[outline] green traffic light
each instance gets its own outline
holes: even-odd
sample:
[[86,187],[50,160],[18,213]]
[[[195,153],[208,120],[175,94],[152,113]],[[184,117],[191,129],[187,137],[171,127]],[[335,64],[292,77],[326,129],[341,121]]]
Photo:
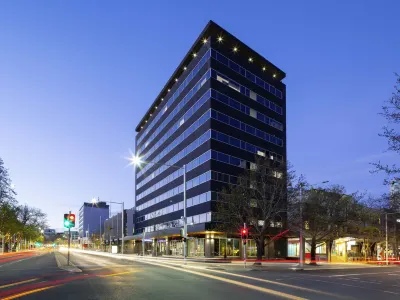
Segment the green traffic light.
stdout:
[[65,227],[69,227],[70,223],[70,222],[66,220],[65,222],[64,220],[64,225]]

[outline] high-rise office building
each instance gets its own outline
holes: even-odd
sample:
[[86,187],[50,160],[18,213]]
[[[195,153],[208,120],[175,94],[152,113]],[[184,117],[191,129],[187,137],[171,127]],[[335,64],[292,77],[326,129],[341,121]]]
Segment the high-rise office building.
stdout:
[[109,205],[106,204],[106,202],[88,203],[84,202],[82,206],[79,211],[79,238],[87,238],[94,234],[100,234],[100,228],[102,228],[105,220],[109,218]]
[[[257,155],[276,160],[286,160],[286,86],[282,81],[285,77],[285,73],[266,59],[215,23],[210,21],[187,53],[136,128],[136,155],[146,162],[152,162],[136,168],[136,191],[135,234],[137,251],[154,252],[157,248],[157,253],[173,255],[182,255],[182,243],[179,237],[180,229],[183,225],[183,169],[174,167],[186,165],[187,220],[189,237],[188,256],[206,256],[239,255],[239,238],[215,231],[213,200],[217,199],[223,186],[234,183],[238,175],[242,173],[244,168],[250,168]],[[255,255],[256,247],[250,243],[248,255]],[[279,255],[285,255],[282,248]]]

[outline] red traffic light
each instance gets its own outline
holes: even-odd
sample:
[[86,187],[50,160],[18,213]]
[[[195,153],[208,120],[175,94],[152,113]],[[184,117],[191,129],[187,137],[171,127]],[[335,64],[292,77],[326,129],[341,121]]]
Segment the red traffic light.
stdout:
[[247,232],[246,228],[245,230],[244,228],[242,231],[242,235],[243,233],[245,235]]
[[75,215],[74,214],[70,214],[68,218],[70,218],[68,219],[72,221],[75,220]]

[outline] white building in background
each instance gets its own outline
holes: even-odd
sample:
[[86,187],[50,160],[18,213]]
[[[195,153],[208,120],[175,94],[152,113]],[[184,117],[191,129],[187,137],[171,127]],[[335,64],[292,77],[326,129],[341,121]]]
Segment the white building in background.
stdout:
[[390,188],[390,194],[393,195],[399,193],[400,193],[400,178],[395,178],[391,181]]

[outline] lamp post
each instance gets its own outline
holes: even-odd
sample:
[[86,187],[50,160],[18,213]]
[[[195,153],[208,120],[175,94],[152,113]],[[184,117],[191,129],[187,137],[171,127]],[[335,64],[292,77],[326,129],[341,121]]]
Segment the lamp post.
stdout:
[[[385,241],[386,247],[385,251],[386,261],[386,265],[390,264],[389,263],[388,256],[388,215],[399,214],[400,212],[394,212],[392,213],[385,213]],[[400,223],[400,219],[396,219],[396,222],[399,223]]]
[[186,199],[186,165],[180,166],[171,164],[167,164],[150,161],[142,161],[140,157],[136,156],[132,156],[132,157],[128,159],[130,160],[132,165],[139,166],[141,165],[139,164],[150,164],[171,167],[182,170],[183,172],[183,220],[184,224],[183,225],[184,249],[183,257],[184,255],[184,263],[186,266],[187,246],[186,248],[187,242],[187,221],[186,210],[187,206]]
[[[117,204],[121,205],[122,209],[122,213],[121,211],[122,217],[122,225],[121,236],[122,242],[121,249],[121,253],[124,254],[124,202],[120,202],[106,201],[106,203],[110,203]],[[92,200],[93,205],[94,203],[95,205],[98,201],[98,199],[94,198]],[[119,238],[117,235],[117,239]],[[118,243],[117,244],[118,246]],[[111,247],[111,244],[110,245]]]
[[320,183],[312,184],[300,183],[299,186],[299,190],[300,210],[299,208],[300,216],[300,226],[299,239],[300,243],[299,256],[299,267],[302,268],[304,267],[304,253],[303,234],[303,215],[302,217],[303,211],[302,207],[303,201],[303,189],[306,185],[307,186],[313,187],[314,185],[327,183],[330,181],[323,181]]

